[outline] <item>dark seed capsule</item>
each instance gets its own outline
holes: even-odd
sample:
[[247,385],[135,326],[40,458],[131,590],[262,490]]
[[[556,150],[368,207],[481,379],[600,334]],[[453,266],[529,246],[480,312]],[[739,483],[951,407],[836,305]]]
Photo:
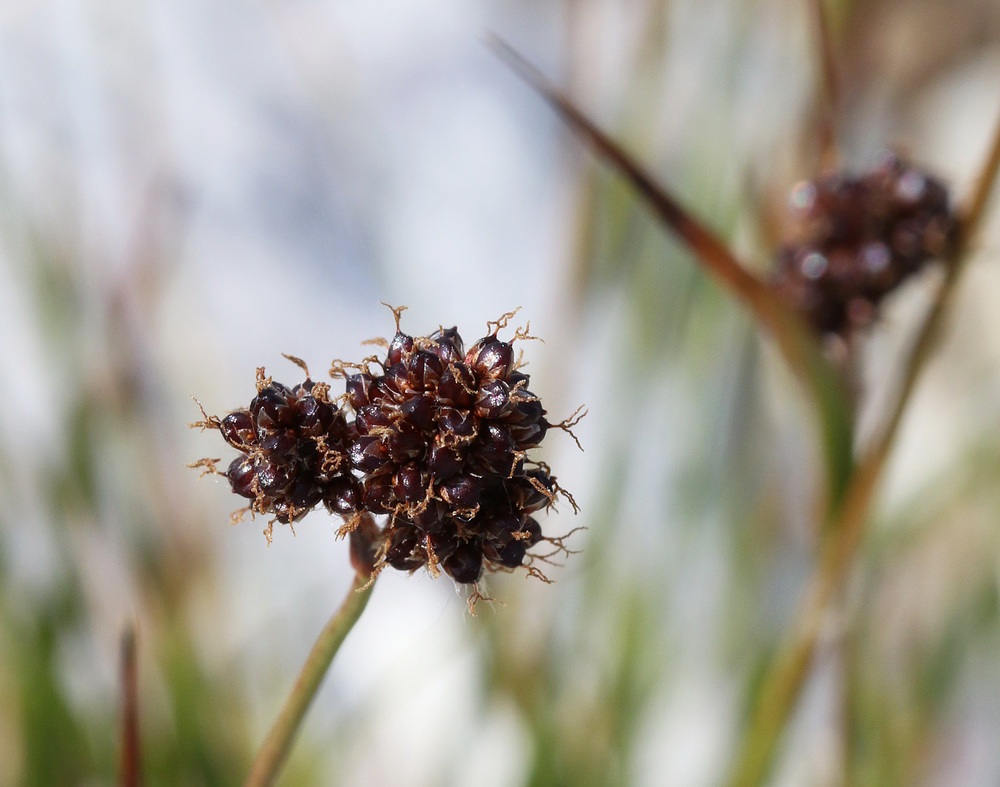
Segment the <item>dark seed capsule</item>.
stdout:
[[314,388],[315,382],[308,378],[295,386],[292,390],[293,394],[300,399],[307,395],[309,395]]
[[462,340],[456,327],[438,330],[429,337],[437,344],[432,350],[441,360],[445,364],[461,361],[465,354]]
[[475,434],[477,425],[476,420],[470,412],[449,407],[442,407],[438,409],[438,427],[442,435],[458,438],[467,438]]
[[519,540],[513,539],[498,550],[498,562],[506,567],[515,568],[522,564],[528,548],[527,542]]
[[511,345],[501,341],[495,336],[487,336],[476,342],[470,349],[465,358],[465,363],[481,376],[490,379],[505,379],[511,371],[513,363],[513,349]]
[[[518,482],[511,490],[511,495],[516,502],[518,509],[524,513],[532,513],[551,505],[553,492],[555,485],[555,480],[540,470],[532,470],[522,477],[514,480]],[[530,482],[531,477],[544,489],[548,490],[548,494],[546,494]]]
[[373,381],[370,375],[361,373],[348,376],[345,384],[347,397],[350,404],[355,411],[370,403],[370,392]]
[[393,490],[397,498],[404,503],[411,503],[423,500],[426,495],[426,487],[419,467],[414,463],[409,463],[402,466],[393,478]]
[[392,528],[389,534],[389,543],[385,555],[386,562],[395,569],[403,571],[412,571],[425,564],[426,558],[421,552],[419,547],[421,535],[416,529],[401,524]]
[[521,390],[526,389],[530,381],[530,377],[528,374],[515,370],[506,377],[506,381],[512,389],[518,386],[519,382],[521,385]]
[[414,526],[427,533],[436,534],[442,531],[448,522],[446,513],[443,504],[439,501],[435,500],[431,500],[423,510],[411,516],[411,520]]
[[225,475],[229,479],[233,492],[243,497],[252,499],[257,496],[253,488],[255,476],[254,460],[249,457],[242,456],[232,461]]
[[481,385],[477,395],[474,410],[475,415],[481,418],[492,419],[500,419],[513,409],[509,386],[501,380],[489,380]]
[[298,408],[298,427],[302,435],[314,438],[326,435],[334,420],[334,411],[331,406],[311,396],[307,396],[300,401]]
[[548,422],[543,419],[537,422],[527,425],[519,425],[510,427],[510,435],[518,451],[523,451],[537,446],[541,443],[545,436],[549,427]]
[[481,575],[483,555],[480,545],[475,539],[466,542],[462,542],[448,558],[443,561],[442,566],[445,572],[458,583],[468,584],[475,583]]
[[398,401],[404,396],[408,394],[413,388],[409,370],[406,364],[402,363],[389,365],[380,381],[387,389],[393,391],[393,397]]
[[231,413],[221,420],[219,429],[225,440],[232,446],[244,452],[250,451],[256,441],[255,425],[252,417],[248,411],[240,410]]
[[386,412],[387,408],[379,404],[371,404],[361,407],[357,412],[357,416],[355,422],[357,430],[360,435],[369,435],[372,431],[381,427],[388,427],[392,422],[390,415]]
[[261,429],[269,429],[277,427],[288,427],[293,425],[295,416],[290,406],[293,395],[289,389],[283,385],[275,382],[261,390],[251,403],[249,410],[256,422],[259,435]]
[[304,477],[296,480],[288,494],[288,499],[291,504],[299,509],[310,510],[322,499],[323,495],[322,489],[310,478]]
[[402,431],[403,424],[399,424],[399,430],[385,436],[385,446],[391,461],[398,464],[419,458],[425,453],[426,445],[424,438],[419,432]]
[[412,336],[397,332],[390,343],[387,354],[387,365],[389,366],[400,363],[412,352],[414,344],[414,340]]
[[326,432],[327,447],[342,446],[350,439],[354,439],[357,435],[351,436],[351,433],[354,428],[353,422],[349,427],[346,417],[341,409],[334,409],[332,418]]
[[484,562],[498,564],[501,562],[498,547],[488,540],[483,540],[481,546],[483,554]]
[[471,453],[482,465],[487,471],[504,476],[510,475],[515,464],[514,443],[511,437],[509,430],[497,424],[487,424],[481,430],[472,448]]
[[514,405],[513,409],[506,419],[509,423],[523,425],[536,423],[543,417],[546,412],[537,397],[529,391],[523,389],[519,389],[511,392],[511,398]]
[[291,510],[291,505],[286,499],[277,499],[272,501],[267,502],[264,508],[274,514],[277,520],[282,523],[286,524],[292,521]]
[[392,478],[387,474],[368,476],[363,483],[363,493],[362,498],[366,509],[373,514],[383,514],[391,512],[395,506],[395,502],[392,485]]
[[291,455],[295,453],[298,446],[298,442],[293,434],[288,431],[282,430],[271,433],[264,439],[260,443],[261,449],[267,453],[269,460],[276,462],[285,462]]
[[456,448],[440,444],[436,441],[430,449],[427,462],[429,471],[439,479],[449,478],[461,469],[463,462],[462,455]]
[[512,537],[513,533],[520,530],[524,523],[524,519],[514,514],[497,514],[488,518],[483,524],[483,529],[487,536],[494,542],[500,545],[506,544]]
[[387,449],[380,439],[374,436],[362,436],[353,442],[349,450],[349,458],[352,465],[361,471],[368,473],[376,471],[389,461]]
[[396,382],[394,377],[383,376],[375,380],[370,391],[370,396],[373,402],[386,403],[397,403],[401,397],[401,391]]
[[361,495],[357,481],[351,477],[341,476],[330,481],[326,486],[324,492],[324,502],[327,508],[333,513],[344,515],[349,515],[358,511],[360,507]]
[[429,533],[423,536],[422,543],[425,550],[432,550],[439,562],[445,562],[456,550],[462,542],[458,540],[454,531],[454,527],[442,527],[441,531],[437,533]]
[[527,517],[520,531],[521,536],[520,540],[530,548],[540,542],[542,538],[541,527],[537,521],[531,517]]
[[474,509],[479,505],[482,488],[481,480],[475,476],[465,475],[456,475],[444,482],[441,487],[441,493],[445,500],[455,507],[461,509]]
[[428,395],[417,395],[408,399],[401,404],[399,410],[405,420],[419,430],[428,430],[433,426],[436,406],[435,397]]
[[444,404],[451,404],[456,407],[463,408],[468,408],[473,402],[476,391],[476,380],[470,369],[463,364],[453,363],[442,375],[438,387],[438,399]]
[[282,493],[291,483],[293,479],[293,470],[289,465],[275,463],[259,457],[256,461],[256,474],[259,487],[264,494],[274,496]]
[[435,389],[445,368],[440,358],[429,350],[420,350],[412,356],[409,366],[410,383],[415,391],[427,391]]

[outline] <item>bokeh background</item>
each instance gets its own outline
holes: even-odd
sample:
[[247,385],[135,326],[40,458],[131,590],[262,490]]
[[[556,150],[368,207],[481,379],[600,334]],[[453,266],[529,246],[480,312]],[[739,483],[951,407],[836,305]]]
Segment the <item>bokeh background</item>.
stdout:
[[[262,520],[229,526],[237,502],[223,482],[184,467],[202,456],[229,456],[219,436],[185,428],[200,417],[192,395],[217,414],[249,402],[257,365],[292,383],[299,373],[280,354],[300,355],[321,379],[333,358],[359,357],[362,341],[394,330],[386,303],[408,305],[402,327],[417,334],[455,323],[469,341],[513,306],[544,341],[525,344],[533,386],[556,421],[584,403],[591,413],[576,430],[586,452],[556,431],[542,453],[583,509],[576,518],[566,505],[542,523],[552,536],[583,525],[551,586],[519,574],[489,579],[500,605],[481,604],[474,619],[450,581],[386,572],[326,681],[295,749],[283,783],[346,785],[715,785],[739,741],[750,695],[791,614],[816,552],[815,498],[821,476],[813,421],[798,389],[744,313],[704,276],[620,180],[583,151],[542,102],[482,44],[489,31],[505,37],[655,170],[679,197],[764,273],[790,185],[815,173],[818,57],[807,4],[785,0],[352,0],[113,2],[106,0],[17,0],[0,5],[0,367],[6,380],[0,441],[0,785],[113,784],[117,773],[120,635],[129,623],[137,629],[143,767],[147,784],[238,784],[316,635],[352,580],[346,547],[321,511],[265,543]],[[993,207],[943,347],[916,396],[857,570],[831,619],[773,778],[780,785],[1000,784],[1000,497],[995,479],[1000,468],[1000,235]],[[844,87],[840,134],[847,165],[860,169],[891,143],[967,194],[1000,111],[1000,7],[992,0],[831,1]],[[937,275],[933,270],[895,297],[866,345],[862,393],[874,413]]]

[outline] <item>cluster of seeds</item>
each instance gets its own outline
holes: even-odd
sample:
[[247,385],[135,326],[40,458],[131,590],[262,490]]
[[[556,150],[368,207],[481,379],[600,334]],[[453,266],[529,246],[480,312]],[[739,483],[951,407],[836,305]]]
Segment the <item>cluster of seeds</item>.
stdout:
[[[359,486],[352,473],[347,456],[353,433],[342,410],[329,399],[329,385],[308,379],[292,388],[264,377],[264,369],[258,369],[257,394],[247,408],[235,410],[221,419],[208,416],[195,426],[217,428],[229,445],[241,452],[225,472],[235,493],[250,500],[249,511],[258,514],[270,514],[280,523],[296,522],[321,502],[334,512],[351,516],[358,511]],[[214,469],[214,460],[202,460],[199,465]],[[302,361],[290,358],[304,368]]]
[[797,185],[790,199],[800,225],[797,240],[780,249],[773,286],[820,333],[845,335],[850,329],[871,323],[880,300],[933,258],[945,257],[956,236],[957,226],[945,186],[927,174],[888,153],[873,171],[855,179],[839,175]]
[[[333,372],[346,374],[347,401],[355,412],[357,436],[349,452],[351,464],[363,473],[362,498],[365,509],[373,513],[389,514],[385,559],[388,564],[407,571],[426,564],[433,573],[440,567],[457,582],[472,583],[478,580],[485,562],[495,567],[520,567],[528,550],[541,539],[541,528],[530,515],[551,504],[558,486],[543,464],[526,470],[527,452],[540,444],[550,426],[538,397],[528,390],[529,376],[516,368],[513,346],[496,335],[511,315],[492,325],[496,329],[466,350],[456,329],[442,329],[428,337],[413,337],[400,331],[396,331],[376,374],[368,368],[348,376],[340,364]],[[513,339],[530,338],[522,330]]]
[[[399,331],[400,310],[394,310],[397,330],[383,358],[371,357],[359,364],[336,361],[330,375],[345,380],[346,393],[337,402],[329,397],[330,385],[310,381],[304,363],[290,357],[306,371],[307,380],[291,389],[258,373],[258,392],[248,408],[236,410],[221,419],[207,416],[195,426],[218,429],[229,444],[241,452],[225,473],[235,493],[249,499],[251,513],[273,515],[273,521],[292,523],[320,504],[346,520],[342,534],[356,527],[362,513],[387,516],[380,534],[377,569],[387,565],[409,572],[425,565],[435,576],[442,570],[458,583],[476,584],[484,569],[512,569],[526,564],[530,549],[544,539],[563,549],[560,539],[545,539],[533,515],[552,506],[559,493],[574,504],[543,463],[530,461],[528,452],[539,445],[552,425],[568,431],[577,418],[551,425],[538,398],[528,388],[529,376],[520,370],[511,342],[532,337],[519,328],[509,343],[497,337],[513,314],[488,325],[493,331],[466,350],[457,329],[440,329],[428,337],[414,337]],[[217,459],[196,463],[213,471]]]

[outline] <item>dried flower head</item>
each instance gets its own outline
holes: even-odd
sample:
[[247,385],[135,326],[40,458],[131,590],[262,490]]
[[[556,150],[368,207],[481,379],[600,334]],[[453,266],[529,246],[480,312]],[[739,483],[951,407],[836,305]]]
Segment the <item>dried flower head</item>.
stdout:
[[[293,523],[321,503],[345,520],[340,535],[354,531],[370,514],[387,516],[376,540],[375,574],[386,566],[408,571],[426,566],[434,576],[443,571],[458,583],[476,584],[485,568],[507,571],[527,564],[529,572],[544,578],[530,562],[529,550],[543,540],[566,552],[561,539],[545,538],[534,515],[552,506],[560,493],[577,508],[544,463],[532,461],[527,453],[538,446],[552,426],[570,432],[580,413],[558,424],[549,423],[539,398],[527,388],[531,380],[514,354],[513,342],[532,338],[526,325],[506,341],[498,337],[515,313],[488,324],[489,333],[467,349],[456,328],[440,329],[428,336],[411,336],[400,331],[400,309],[393,309],[397,330],[391,341],[377,340],[386,350],[384,358],[370,357],[360,363],[334,362],[331,375],[345,380],[345,393],[335,401],[327,384],[313,382],[303,361],[287,356],[304,370],[308,379],[291,389],[258,372],[257,394],[248,406],[220,418],[208,416],[194,426],[216,429],[240,454],[224,473],[235,493],[250,500],[249,512],[273,516],[272,522]],[[195,463],[215,473],[217,459]]]
[[[353,466],[362,474],[362,504],[369,512],[389,514],[382,564],[406,571],[426,565],[433,574],[442,570],[459,583],[476,583],[485,564],[493,568],[514,568],[523,564],[528,550],[542,539],[541,528],[530,515],[552,505],[560,488],[543,464],[528,467],[527,452],[540,444],[551,426],[539,398],[528,389],[530,379],[515,360],[512,342],[530,338],[527,327],[516,331],[510,343],[497,336],[513,316],[513,312],[490,324],[492,331],[467,349],[456,328],[441,329],[426,337],[410,336],[399,329],[400,310],[395,310],[397,329],[382,360],[370,359],[361,371],[348,375],[342,363],[333,372],[346,374],[347,400],[356,413],[357,436],[348,453]],[[575,421],[555,425],[567,430]]]
[[[346,454],[354,433],[342,410],[329,397],[329,384],[312,382],[302,361],[291,358],[306,371],[307,380],[291,388],[265,377],[264,368],[258,369],[256,394],[247,408],[236,409],[222,418],[208,416],[194,426],[218,429],[227,443],[240,452],[224,473],[235,493],[251,501],[248,510],[255,514],[273,515],[275,521],[286,524],[299,520],[322,501],[334,513],[352,515],[358,511],[358,486]],[[214,460],[202,460],[200,464],[214,470]]]
[[887,153],[873,171],[856,178],[839,174],[796,186],[790,199],[799,225],[796,241],[780,248],[773,286],[818,332],[844,335],[851,329],[871,323],[880,300],[932,259],[945,256],[956,236],[956,221],[944,184],[894,155]]

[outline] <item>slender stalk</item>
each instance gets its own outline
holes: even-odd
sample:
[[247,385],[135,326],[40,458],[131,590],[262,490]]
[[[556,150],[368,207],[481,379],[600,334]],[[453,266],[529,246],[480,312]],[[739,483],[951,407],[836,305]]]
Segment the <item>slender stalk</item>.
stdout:
[[338,650],[366,607],[374,584],[367,572],[358,571],[349,591],[339,609],[335,612],[319,635],[279,715],[259,750],[245,783],[245,787],[261,787],[274,783],[289,754],[293,740]]
[[825,613],[836,591],[841,587],[861,541],[873,499],[916,383],[931,355],[963,271],[971,243],[978,228],[1000,169],[1000,128],[998,124],[975,191],[960,213],[960,235],[947,261],[947,274],[913,344],[895,400],[879,436],[856,467],[841,505],[830,512],[831,528],[784,645],[778,652],[763,686],[748,728],[743,747],[732,772],[731,784],[749,787],[760,784],[767,776],[778,742],[804,683],[815,652]]

